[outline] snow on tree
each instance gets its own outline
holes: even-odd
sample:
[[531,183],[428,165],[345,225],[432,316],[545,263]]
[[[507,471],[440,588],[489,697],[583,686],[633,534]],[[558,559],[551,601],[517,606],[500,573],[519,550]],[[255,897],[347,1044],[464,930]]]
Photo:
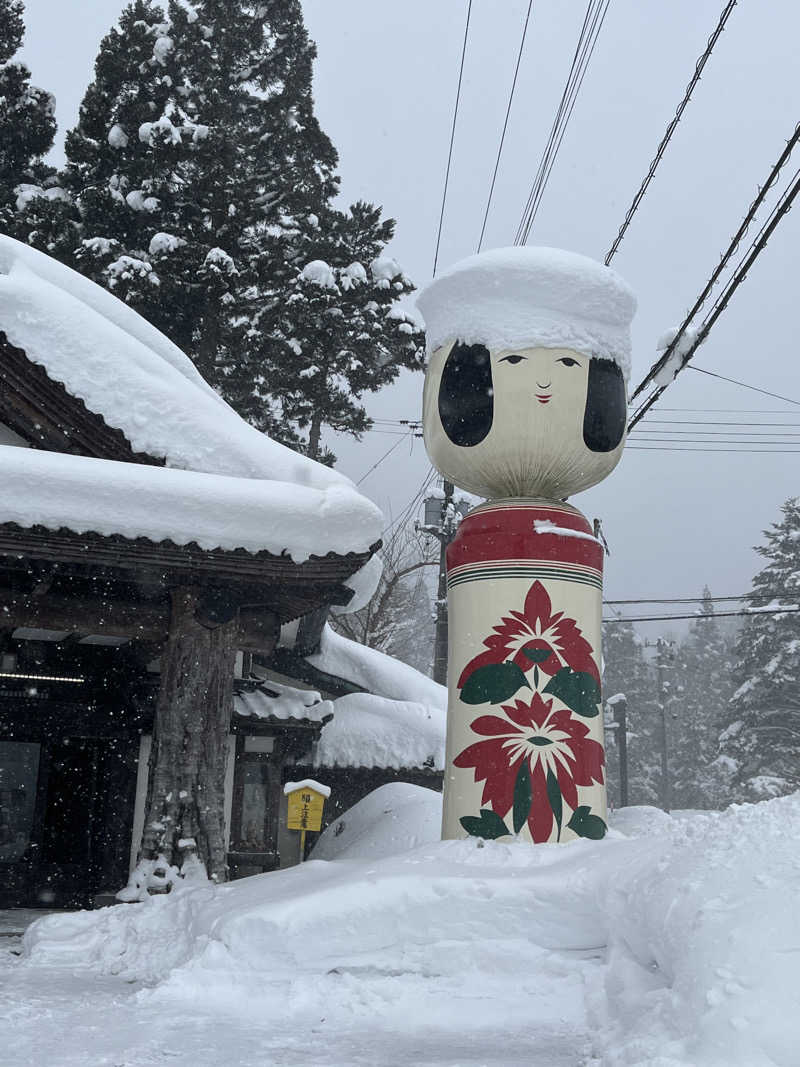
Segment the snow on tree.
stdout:
[[[372,425],[360,400],[365,393],[374,392],[395,379],[402,368],[417,370],[423,367],[422,327],[397,302],[414,290],[398,263],[384,252],[394,232],[394,220],[381,218],[381,209],[360,201],[344,212],[326,206],[320,217],[311,217],[299,237],[292,277],[276,277],[272,257],[262,254],[253,266],[259,277],[253,293],[253,315],[241,348],[248,353],[226,388],[230,401],[257,426],[267,401],[278,400],[283,417],[307,433],[305,452],[314,459],[330,462],[335,458],[321,443],[322,426],[358,437]],[[250,367],[262,368],[254,377]]]
[[20,214],[34,199],[46,204],[63,194],[50,188],[52,170],[43,163],[43,158],[52,146],[56,126],[54,114],[55,102],[51,94],[30,84],[30,71],[22,64],[12,59],[22,45],[24,29],[22,0],[0,0],[0,229],[15,236],[25,236],[25,226],[20,226]]
[[[318,441],[322,424],[358,434],[370,425],[357,398],[395,378],[401,366],[421,366],[416,326],[394,307],[412,286],[382,253],[394,225],[368,204],[341,213],[330,206],[338,188],[336,151],[314,117],[311,87],[315,47],[306,34],[299,0],[171,0],[163,7],[151,0],[134,0],[101,44],[93,80],[83,100],[78,126],[68,134],[59,196],[72,198],[57,238],[50,232],[38,242],[133,306],[190,355],[206,378],[251,422],[283,442],[330,460]],[[320,286],[312,265],[318,259],[330,264],[334,285]],[[78,229],[68,213],[80,211]]]
[[[603,693],[607,698],[623,692],[627,700],[627,711],[629,804],[658,804],[660,800],[660,755],[658,725],[658,697],[655,673],[645,657],[642,642],[631,623],[620,622],[603,625]],[[608,794],[610,803],[619,804],[619,747],[609,730],[608,743]]]
[[782,506],[782,519],[765,532],[766,543],[755,549],[767,562],[753,580],[751,617],[747,619],[736,642],[734,679],[738,686],[730,702],[727,724],[720,738],[720,766],[730,774],[738,799],[762,799],[796,790],[800,784],[800,664],[800,602],[800,503],[795,497]]
[[691,625],[688,635],[678,648],[675,665],[675,698],[670,707],[672,713],[669,725],[669,761],[671,782],[672,804],[675,808],[715,808],[725,802],[725,779],[717,762],[719,730],[734,688],[732,680],[732,650],[730,641],[716,618],[710,590],[705,586],[698,618]]
[[95,79],[83,101],[79,126],[68,135],[66,185],[80,204],[83,236],[76,253],[79,268],[126,300],[190,354],[204,375],[219,387],[229,372],[236,324],[243,314],[248,260],[265,224],[280,232],[335,192],[335,150],[314,119],[311,93],[311,67],[315,51],[305,34],[299,2],[200,0],[193,4],[170,0],[166,12],[149,0],[134,0],[101,45]]

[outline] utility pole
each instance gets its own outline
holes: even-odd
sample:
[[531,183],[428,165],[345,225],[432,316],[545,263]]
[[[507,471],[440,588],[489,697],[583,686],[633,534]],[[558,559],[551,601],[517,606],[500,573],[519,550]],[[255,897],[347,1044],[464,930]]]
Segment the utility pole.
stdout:
[[618,694],[609,698],[606,704],[613,714],[614,721],[611,725],[614,730],[614,736],[618,747],[619,769],[620,807],[628,806],[628,767],[627,744],[627,700],[624,694]]
[[658,703],[660,719],[660,738],[662,789],[662,806],[665,811],[669,812],[671,807],[671,794],[668,759],[668,739],[666,715],[667,705],[671,698],[670,689],[670,684],[665,677],[665,671],[673,669],[674,653],[672,649],[673,642],[660,638],[656,641],[657,653],[656,664],[658,683]]
[[447,682],[448,640],[448,615],[446,561],[446,551],[456,532],[460,514],[453,505],[454,484],[445,479],[443,484],[444,498],[435,497],[426,502],[425,525],[419,528],[426,534],[437,538],[440,543],[440,554],[437,590],[435,638],[433,665],[433,679],[444,686]]

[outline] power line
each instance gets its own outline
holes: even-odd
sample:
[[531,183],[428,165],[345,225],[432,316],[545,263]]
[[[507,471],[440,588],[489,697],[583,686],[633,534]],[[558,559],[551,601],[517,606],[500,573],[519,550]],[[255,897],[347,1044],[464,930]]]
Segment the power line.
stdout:
[[436,472],[431,465],[421,484],[412,498],[397,518],[392,521],[382,533],[385,538],[393,528],[397,527],[402,528],[406,523],[429,487],[436,477]]
[[515,238],[515,245],[522,245],[526,243],[562,142],[570,118],[581,87],[611,0],[589,0],[583,23],[565,87],[526,204]]
[[[668,364],[680,340],[696,310],[705,299],[704,294],[696,304],[661,358],[653,366],[634,394],[638,395],[650,381],[657,386],[634,414],[629,424],[631,430],[668,387],[677,375],[687,364],[708,335],[714,324],[726,308],[732,296],[747,276],[749,270],[766,245],[777,226],[789,210],[800,189],[800,170],[797,171],[791,183],[784,191],[764,226],[726,284],[685,352],[678,353],[679,362],[669,381],[663,384],[657,384],[658,376]],[[733,243],[723,258],[731,258]],[[795,131],[794,142],[800,135],[800,124]],[[713,279],[706,288],[706,295],[713,283]]]
[[[615,600],[604,600],[603,604],[607,606],[613,606],[643,604],[675,604],[740,601],[749,599],[754,600],[774,600],[788,594],[784,593],[778,594],[773,592],[761,594],[750,592],[742,595],[710,596],[705,596],[678,598],[642,598]],[[709,614],[708,618],[715,617]]]
[[651,451],[674,452],[682,451],[689,452],[722,453],[758,453],[778,455],[793,454],[800,454],[800,449],[775,450],[756,448],[727,448],[679,447],[659,446],[629,445],[626,451],[646,450]]
[[457,120],[468,39],[472,4],[472,0],[469,0],[468,4],[464,36],[459,71],[457,88],[445,178],[437,236],[433,269],[433,276],[435,277],[438,263],[438,259],[449,180]]
[[717,378],[742,387],[749,390],[781,400],[794,405],[800,406],[800,400],[792,399],[734,379],[722,375],[699,367],[695,365],[691,365],[688,369]]
[[675,621],[685,620],[714,619],[733,617],[752,617],[756,615],[771,615],[800,614],[800,607],[789,607],[781,609],[761,609],[757,608],[751,611],[736,611],[716,613],[712,616],[700,614],[693,614],[650,616],[638,616],[625,618],[619,617],[602,619],[603,624],[616,624],[632,622]]
[[789,158],[800,136],[800,124],[798,124],[778,160],[772,168],[765,183],[758,191],[743,220],[697,300],[685,318],[675,336],[663,354],[654,364],[646,376],[633,393],[631,400],[636,398],[666,365],[690,323],[707,299],[725,268],[733,256],[770,189],[775,183],[783,167]]
[[476,252],[480,252],[481,250],[497,177],[515,90],[526,38],[530,18],[534,0],[529,0],[511,87],[499,145],[481,230]]
[[[691,426],[695,427],[706,426],[753,427],[777,427],[788,426],[795,427],[800,426],[800,421],[782,422],[753,422],[705,420],[680,420],[649,418],[633,433],[641,433],[653,426]],[[669,431],[660,429],[652,432],[659,432],[690,433],[696,431]],[[698,433],[711,431],[698,431]]]
[[618,233],[604,260],[605,265],[609,265],[623,239],[632,219],[642,200],[686,107],[699,80],[705,65],[737,1],[730,0],[722,11],[716,28],[709,38],[705,50],[696,63],[695,69],[674,116],[668,125],[647,173],[634,197]]
[[356,482],[356,486],[361,485],[364,480],[393,452],[402,443],[404,439],[408,439],[410,435],[406,434],[391,446],[387,452],[383,454],[377,462]]

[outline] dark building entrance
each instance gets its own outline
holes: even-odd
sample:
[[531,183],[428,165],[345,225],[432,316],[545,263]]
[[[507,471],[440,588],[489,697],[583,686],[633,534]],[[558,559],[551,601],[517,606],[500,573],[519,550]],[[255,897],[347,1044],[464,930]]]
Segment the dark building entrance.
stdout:
[[141,716],[120,700],[98,705],[86,691],[87,703],[65,701],[64,687],[90,689],[89,684],[49,682],[14,690],[11,680],[0,686],[0,907],[66,908],[91,906],[97,894],[122,886],[127,881],[135,795]]

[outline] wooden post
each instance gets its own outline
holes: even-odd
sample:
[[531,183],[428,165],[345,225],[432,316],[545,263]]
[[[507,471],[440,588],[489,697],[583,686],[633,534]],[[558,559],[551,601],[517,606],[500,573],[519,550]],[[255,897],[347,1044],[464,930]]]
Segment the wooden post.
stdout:
[[[209,876],[219,881],[227,880],[226,843],[224,837],[224,786],[227,746],[233,706],[233,677],[238,628],[237,617],[213,627],[202,625],[196,617],[201,594],[196,589],[184,587],[172,591],[169,633],[162,657],[161,682],[157,701],[142,852],[143,859],[155,860],[162,854],[167,863],[177,866],[192,852],[204,863]],[[196,843],[181,846],[180,841]]]

